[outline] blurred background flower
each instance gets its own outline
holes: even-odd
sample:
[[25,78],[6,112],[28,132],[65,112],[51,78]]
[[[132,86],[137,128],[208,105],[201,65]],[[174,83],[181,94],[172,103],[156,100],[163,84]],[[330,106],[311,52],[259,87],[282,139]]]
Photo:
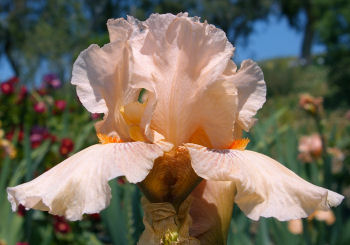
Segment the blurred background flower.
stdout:
[[292,234],[297,235],[302,234],[303,232],[303,224],[301,219],[294,219],[296,220],[292,220],[288,221],[288,229]]
[[66,105],[66,101],[62,100],[56,100],[55,103],[55,109],[59,112],[61,112],[65,109]]
[[17,152],[12,143],[8,140],[4,138],[4,131],[5,130],[1,129],[1,122],[0,124],[0,147],[1,149],[0,153],[0,157],[4,158],[6,155],[10,157],[11,158],[15,158]]
[[40,113],[40,114],[45,112],[46,110],[46,106],[44,102],[42,101],[35,103],[33,109],[34,107],[35,112]]
[[4,82],[0,84],[1,88],[1,92],[6,95],[12,94],[14,91],[14,85],[12,83],[8,82]]
[[320,221],[324,221],[329,226],[335,223],[336,219],[334,214],[332,210],[324,211],[319,210],[317,211],[316,211],[308,217],[308,220],[316,219]]
[[54,89],[58,89],[62,84],[60,80],[56,74],[45,74],[43,78],[43,82],[47,84],[46,85]]
[[311,162],[315,159],[317,159],[321,157],[322,151],[322,142],[321,138],[319,134],[315,133],[310,136],[302,136],[299,140],[299,144],[298,149],[300,153],[299,153],[298,157],[302,162],[306,162],[307,163]]
[[60,150],[59,148],[60,154],[63,156],[67,156],[71,151],[72,153],[73,147],[74,149],[74,144],[72,140],[69,138],[63,138],[61,141]]
[[70,232],[71,230],[71,228],[69,224],[64,217],[56,216],[54,216],[54,228],[55,232],[61,233],[65,234]]

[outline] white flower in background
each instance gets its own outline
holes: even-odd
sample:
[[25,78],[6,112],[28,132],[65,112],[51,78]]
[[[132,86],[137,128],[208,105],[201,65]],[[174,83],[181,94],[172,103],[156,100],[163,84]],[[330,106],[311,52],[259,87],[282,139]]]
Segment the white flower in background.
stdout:
[[96,124],[96,130],[102,143],[94,145],[74,155],[32,181],[15,187],[8,188],[8,196],[14,211],[20,203],[26,207],[47,211],[52,214],[63,215],[70,220],[80,220],[83,213],[97,213],[107,206],[111,197],[108,180],[124,175],[130,183],[138,183],[148,199],[153,202],[170,202],[178,207],[197,185],[192,195],[193,199],[190,213],[193,219],[189,234],[201,240],[201,244],[219,244],[225,241],[234,201],[250,219],[258,220],[260,216],[286,220],[304,217],[319,209],[326,210],[342,202],[343,196],[331,191],[308,183],[279,163],[265,155],[244,149],[248,141],[241,138],[243,130],[248,131],[255,122],[254,116],[265,101],[266,89],[262,71],[251,59],[243,62],[238,70],[232,59],[234,49],[223,31],[196,18],[190,18],[185,14],[174,15],[170,14],[153,14],[144,23],[133,18],[109,20],[107,24],[111,42],[101,48],[94,44],[80,54],[73,67],[72,84],[77,86],[77,93],[82,103],[90,113],[105,113],[104,119]]

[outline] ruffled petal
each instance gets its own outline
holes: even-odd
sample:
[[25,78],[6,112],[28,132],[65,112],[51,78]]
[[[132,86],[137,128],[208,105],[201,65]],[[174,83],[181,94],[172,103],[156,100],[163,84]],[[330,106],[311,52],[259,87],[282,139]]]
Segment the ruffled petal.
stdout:
[[128,21],[123,18],[119,18],[117,19],[110,19],[107,21],[107,25],[108,31],[109,32],[110,42],[120,41],[124,41],[129,39],[133,31],[133,27],[132,26]]
[[[72,79],[71,83],[77,86],[77,93],[80,100],[86,108],[88,110],[92,113],[107,113],[108,111],[105,100],[103,97],[102,90],[103,84],[98,78],[100,75],[95,70],[97,66],[93,60],[97,57],[98,59],[99,55],[94,54],[99,52],[100,48],[96,45],[92,45],[82,52],[80,54],[74,64],[72,74]],[[93,70],[89,71],[92,66]],[[91,60],[89,63],[87,59]],[[93,77],[92,80],[88,78]],[[95,58],[91,58],[92,55]]]
[[78,97],[87,110],[93,113],[105,113],[104,121],[98,123],[97,127],[98,133],[117,135],[125,141],[129,140],[127,128],[119,112],[120,106],[137,100],[140,89],[135,89],[130,87],[129,82],[130,57],[128,48],[125,41],[119,41],[107,44],[101,48],[96,45],[92,45],[81,53],[75,62],[73,67],[71,83],[76,86]]
[[233,181],[236,183],[237,193],[235,197],[235,201],[244,213],[250,218],[254,220],[258,220],[260,216],[265,217],[275,217],[281,221],[306,217],[316,210],[328,210],[330,207],[339,205],[343,199],[343,196],[321,187],[316,186],[304,180],[276,161],[262,154],[246,150],[245,151],[235,150],[213,150],[198,145],[190,144],[185,144],[190,153],[192,161],[192,166],[195,171],[200,177],[211,180]]
[[202,245],[225,244],[232,215],[233,206],[236,186],[234,182],[230,181],[217,181],[203,180],[191,194],[193,201],[191,206],[190,213],[192,220],[192,225],[190,228],[190,235],[200,240]]
[[236,66],[231,64],[231,77],[228,72],[227,76],[231,78],[238,91],[238,109],[237,107],[238,115],[238,123],[244,130],[248,131],[253,125],[256,120],[254,117],[257,112],[262,106],[266,100],[266,85],[264,79],[263,72],[257,64],[251,60],[246,60],[242,62],[240,69],[236,73]]
[[20,203],[27,208],[31,208],[46,211],[52,214],[63,216],[70,220],[77,220],[81,219],[84,213],[90,214],[98,212],[108,206],[111,196],[110,189],[108,181],[124,174],[128,180],[133,183],[141,181],[144,179],[152,167],[154,159],[163,155],[163,149],[168,149],[170,146],[164,145],[147,144],[140,142],[133,143],[103,144],[94,145],[79,152],[74,155],[33,180],[29,182],[13,187],[8,188],[8,198],[14,211]]
[[170,142],[179,145],[189,139],[201,124],[198,115],[200,107],[198,97],[203,95],[203,91],[211,84],[215,82],[224,71],[229,60],[233,53],[233,47],[228,41],[223,31],[205,23],[199,22],[197,18],[190,18],[185,14],[175,16],[170,14],[162,15],[155,14],[142,23],[144,30],[130,42],[134,59],[134,65],[132,83],[134,87],[150,89],[150,87],[154,87],[157,101],[152,119],[152,128],[161,134]]

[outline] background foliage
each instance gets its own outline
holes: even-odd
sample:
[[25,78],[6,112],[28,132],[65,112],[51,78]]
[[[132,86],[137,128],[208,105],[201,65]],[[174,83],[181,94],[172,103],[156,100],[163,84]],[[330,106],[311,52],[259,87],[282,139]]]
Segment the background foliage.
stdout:
[[[248,148],[264,153],[278,160],[307,180],[341,193],[348,198],[334,211],[335,221],[331,224],[316,218],[303,220],[302,234],[294,234],[289,223],[266,218],[253,223],[235,206],[227,244],[350,244],[350,201],[350,165],[349,158],[350,142],[349,107],[350,97],[349,74],[350,58],[350,3],[345,0],[328,1],[324,0],[293,1],[275,0],[219,0],[215,1],[199,0],[182,1],[168,0],[135,0],[131,1],[101,0],[58,1],[50,0],[2,0],[0,4],[0,55],[5,55],[17,77],[1,83],[0,108],[0,244],[135,244],[143,229],[139,190],[122,179],[110,182],[113,197],[110,206],[100,214],[85,216],[82,221],[71,223],[60,217],[55,217],[39,211],[27,211],[22,208],[13,214],[7,201],[5,188],[29,180],[83,148],[98,141],[92,126],[101,116],[88,114],[77,99],[73,86],[68,84],[72,63],[78,54],[91,43],[105,44],[108,40],[105,23],[108,18],[132,15],[144,20],[151,12],[176,12],[187,11],[192,15],[198,15],[225,30],[231,41],[246,40],[254,30],[253,26],[256,21],[266,20],[272,15],[287,17],[291,26],[304,34],[301,56],[260,61],[268,88],[268,101],[258,115],[259,121],[248,136],[251,140]],[[319,134],[324,143],[319,154],[310,153],[312,158],[305,161],[298,147],[301,137],[315,133]],[[310,47],[315,43],[322,43],[327,47],[324,54],[313,56]],[[315,97],[324,97],[323,104],[313,97],[306,105],[300,98],[301,93],[309,93]],[[48,74],[39,81],[35,80],[44,66],[55,74]],[[314,104],[316,112],[311,109]]]

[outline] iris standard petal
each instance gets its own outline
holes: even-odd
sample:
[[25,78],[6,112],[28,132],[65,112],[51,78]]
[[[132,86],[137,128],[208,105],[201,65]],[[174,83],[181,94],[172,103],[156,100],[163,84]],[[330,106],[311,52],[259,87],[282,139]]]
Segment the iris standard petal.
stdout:
[[339,205],[343,199],[343,196],[321,187],[316,186],[304,180],[278,162],[262,154],[247,150],[243,151],[239,150],[216,150],[210,149],[194,144],[185,144],[191,155],[192,166],[195,171],[200,177],[211,180],[232,181],[236,182],[237,193],[235,197],[235,201],[244,213],[250,218],[254,220],[258,220],[260,216],[265,217],[275,217],[281,221],[306,217],[316,210],[326,210],[333,206]]
[[[214,83],[224,71],[227,63],[233,54],[234,48],[228,41],[223,31],[209,24],[200,22],[195,18],[190,18],[184,14],[176,16],[170,14],[162,15],[154,14],[142,24],[144,28],[143,32],[137,37],[130,41],[133,58],[133,70],[132,83],[134,87],[150,89],[154,87],[157,102],[154,111],[151,124],[152,128],[161,134],[169,141],[177,145],[187,141],[200,125],[199,109],[202,104],[199,98],[210,84]],[[219,107],[210,109],[215,111]]]
[[117,19],[109,19],[107,22],[107,26],[109,34],[110,42],[120,41],[124,41],[130,38],[134,28],[133,27],[128,21],[123,18],[119,18]]
[[231,74],[231,78],[238,91],[238,109],[237,107],[238,116],[237,120],[240,125],[244,130],[248,131],[253,125],[256,120],[254,117],[257,112],[262,106],[266,100],[266,85],[264,79],[263,72],[257,64],[251,60],[246,60],[242,62],[240,69],[236,73],[236,67],[232,64]]
[[[225,148],[233,141],[233,129],[236,118],[237,104],[237,90],[231,80],[222,75],[221,75],[217,81],[209,85],[199,98],[196,107],[193,108],[198,114],[197,130],[202,129],[207,135],[210,142],[210,146],[206,145],[205,146],[213,148]],[[190,143],[196,143],[195,141]]]
[[76,86],[78,97],[86,109],[92,113],[105,113],[104,120],[98,123],[96,128],[98,132],[108,135],[112,134],[117,135],[125,141],[130,140],[127,129],[126,124],[119,112],[120,106],[136,101],[140,90],[131,88],[129,84],[130,66],[130,60],[129,50],[125,41],[118,41],[104,45],[101,49],[96,45],[92,45],[81,53],[75,62],[73,67],[71,83]]
[[14,211],[20,203],[27,208],[31,208],[46,211],[52,214],[63,216],[72,221],[81,219],[84,213],[96,213],[108,206],[111,196],[108,181],[119,176],[125,175],[129,181],[135,183],[143,180],[146,176],[153,165],[153,160],[164,154],[162,149],[168,149],[169,146],[161,146],[153,144],[148,144],[140,142],[133,143],[99,144],[91,146],[77,153],[38,177],[32,181],[13,187],[8,188],[8,198]]

